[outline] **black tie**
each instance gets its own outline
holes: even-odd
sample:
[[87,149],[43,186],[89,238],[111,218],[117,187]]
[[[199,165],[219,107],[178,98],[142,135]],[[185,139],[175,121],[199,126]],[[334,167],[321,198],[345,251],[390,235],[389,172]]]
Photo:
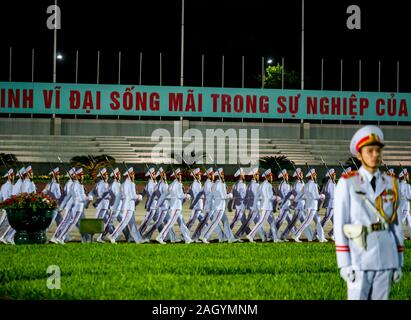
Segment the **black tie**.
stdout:
[[371,181],[371,185],[375,193],[376,183],[376,178],[374,175]]

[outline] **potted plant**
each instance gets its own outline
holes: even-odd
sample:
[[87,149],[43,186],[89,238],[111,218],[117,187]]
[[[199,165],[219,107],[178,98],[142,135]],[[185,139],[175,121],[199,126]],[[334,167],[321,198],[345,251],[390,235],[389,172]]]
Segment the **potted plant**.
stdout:
[[17,244],[41,244],[46,243],[47,239],[46,235],[46,231],[53,219],[55,209],[57,209],[57,202],[49,196],[39,192],[37,193],[23,193],[11,197],[0,203],[0,209],[4,209],[7,213],[8,220],[12,228],[16,230],[14,241]]

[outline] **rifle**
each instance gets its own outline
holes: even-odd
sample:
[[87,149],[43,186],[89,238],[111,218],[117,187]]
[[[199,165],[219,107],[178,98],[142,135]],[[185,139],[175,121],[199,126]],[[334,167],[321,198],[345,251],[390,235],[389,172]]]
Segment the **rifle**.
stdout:
[[72,178],[70,174],[69,173],[69,172],[63,163],[60,157],[58,155],[57,157],[61,165],[65,170],[69,179],[72,180]]
[[[277,161],[275,157],[274,156],[274,160],[278,167],[280,171],[280,173],[282,173],[282,169]],[[285,178],[283,174],[282,179],[283,177],[283,182],[285,182]]]
[[113,176],[113,178],[115,178],[115,174],[114,169],[111,164],[111,163],[108,159],[107,155],[104,155],[106,160],[108,163],[112,172]]
[[359,169],[353,157],[351,157],[351,159],[353,163],[356,168],[357,172]]
[[[323,156],[319,156],[321,157],[321,160],[327,171],[328,174],[330,170],[329,169],[322,157]],[[331,180],[335,186],[335,184],[336,184],[333,178],[330,176]]]

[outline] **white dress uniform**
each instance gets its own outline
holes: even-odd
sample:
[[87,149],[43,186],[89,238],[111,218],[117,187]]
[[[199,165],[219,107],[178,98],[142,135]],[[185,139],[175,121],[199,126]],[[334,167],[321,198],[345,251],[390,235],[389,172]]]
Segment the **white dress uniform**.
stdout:
[[[109,210],[109,219],[105,222],[104,231],[97,239],[98,242],[104,242],[105,237],[109,234],[113,233],[115,229],[114,225],[114,221],[117,219],[118,222],[121,222],[123,218],[121,213],[122,201],[121,188],[121,184],[118,180],[114,179],[109,188],[110,197]],[[128,226],[122,231],[126,239],[129,239],[130,234],[129,233]],[[120,171],[116,167],[110,175],[112,178],[116,174],[120,175]]]
[[108,213],[110,202],[110,186],[107,182],[102,179],[96,185],[94,190],[89,194],[96,198],[97,207],[96,205],[96,212],[95,217],[98,218],[104,218],[106,221],[108,218]]
[[[291,230],[295,236],[297,229],[295,226],[299,220],[302,224],[305,220],[304,208],[305,206],[305,201],[303,198],[304,188],[305,184],[302,180],[298,179],[294,184],[291,191],[288,196],[289,197],[294,196],[293,202],[292,206],[294,207],[294,215],[291,220],[291,222],[286,228],[281,236],[282,239],[286,239]],[[303,232],[306,236],[308,241],[312,241],[313,236],[312,232],[310,228],[305,228]],[[297,175],[301,173],[301,169],[297,168],[292,177],[297,177]]]
[[[5,229],[2,236],[0,237],[0,241],[6,244],[10,243],[14,243],[11,241],[6,240],[7,233],[10,229],[12,230],[8,222],[7,218],[7,214],[5,210],[2,210],[2,214],[0,220],[0,230],[4,227]],[[12,181],[8,180],[1,186],[0,191],[0,202],[4,201],[11,197],[13,193],[13,186]],[[9,169],[9,170],[4,176],[4,177],[8,177],[9,175],[13,173],[13,169]]]
[[[193,202],[193,206],[202,198],[204,202],[204,207],[203,212],[204,214],[201,222],[197,226],[192,236],[192,240],[198,240],[201,235],[208,226],[208,220],[211,220],[214,213],[213,196],[212,189],[214,182],[208,178],[205,182],[201,191],[197,194],[196,198]],[[218,235],[219,241],[223,241],[223,232],[219,224],[216,231]],[[210,167],[203,175],[207,175],[214,171]]]
[[[220,226],[219,223],[222,222],[223,224],[224,235],[228,242],[234,242],[235,240],[234,236],[231,230],[229,222],[225,212],[227,200],[233,198],[233,194],[227,194],[227,188],[225,183],[220,180],[220,177],[214,184],[211,191],[213,199],[213,212],[210,216],[211,221],[208,227],[204,229],[202,236],[199,239],[205,243],[208,243],[208,241],[215,230]],[[217,170],[219,170],[220,174],[223,172],[221,168]],[[219,176],[217,172],[214,175]]]
[[202,186],[201,182],[196,179],[195,179],[191,185],[190,186],[188,192],[192,198],[192,202],[190,207],[192,207],[190,218],[187,224],[187,228],[189,228],[189,229],[193,226],[197,219],[201,222],[204,215],[203,214],[203,209],[204,205],[203,198],[201,198],[197,201],[195,205],[193,205],[194,200],[196,199],[197,195],[201,190]]
[[[85,207],[88,202],[92,200],[92,197],[86,195],[84,187],[78,180],[74,180],[71,186],[69,195],[72,199],[73,204],[71,210],[70,208],[71,213],[64,218],[59,227],[61,226],[61,230],[59,230],[59,235],[55,237],[60,240],[58,242],[62,243],[67,235],[71,232],[72,228],[77,225],[77,224],[84,213]],[[85,239],[83,236],[83,242]]]
[[[71,176],[75,174],[75,168],[71,168],[68,173],[69,177],[68,181],[64,184],[63,192],[60,198],[59,206],[58,211],[63,213],[62,218],[58,213],[55,219],[57,227],[50,241],[50,242],[57,243],[57,239],[60,239],[61,232],[63,231],[64,227],[62,224],[63,221],[65,221],[65,225],[72,219],[72,215],[73,199],[71,195],[71,187],[73,183]],[[69,239],[69,235],[67,234],[64,240],[66,243]]]
[[31,193],[36,192],[36,187],[34,183],[27,177],[26,177],[22,183],[21,188],[21,193]]
[[[326,212],[324,217],[321,222],[322,227],[324,228],[326,224],[330,221],[332,222],[333,220],[334,208],[334,199],[335,183],[330,176],[335,171],[331,171],[335,169],[330,169],[329,173],[328,171],[326,176],[330,177],[326,183],[323,188],[323,193],[325,197],[323,204],[323,208],[325,208]],[[333,229],[331,229],[329,233],[329,237],[333,235]]]
[[[403,264],[403,238],[402,227],[397,216],[397,211],[399,187],[396,178],[383,174],[378,170],[373,174],[367,171],[364,167],[360,167],[358,172],[346,175],[338,182],[335,192],[334,213],[334,231],[336,247],[337,261],[341,276],[347,281],[348,293],[348,299],[388,299],[392,281],[399,281],[401,277],[401,268]],[[351,142],[350,152],[354,155],[364,146],[369,145],[383,145],[383,133],[377,126],[365,126],[355,133]],[[375,190],[371,184],[374,183]]]
[[[410,238],[411,236],[411,218],[410,211],[411,191],[411,187],[409,183],[408,184],[406,180],[402,179],[400,182],[399,186],[400,192],[400,197],[399,201],[398,212],[400,216],[403,225],[405,221],[409,230]],[[402,178],[404,175],[404,173],[407,173],[407,169],[403,169],[398,178]]]
[[[285,219],[286,219],[288,223],[287,227],[291,225],[290,212],[291,214],[290,210],[291,202],[287,196],[289,195],[291,191],[291,187],[289,183],[284,179],[283,180],[278,187],[279,195],[278,195],[281,199],[281,205],[279,215],[276,224],[276,229],[279,230],[284,220]],[[287,172],[284,168],[281,173],[278,177],[280,178]]]
[[[160,233],[165,225],[170,219],[170,215],[169,211],[170,211],[169,199],[167,199],[169,186],[167,181],[161,180],[158,184],[158,192],[157,209],[156,209],[158,213],[157,217],[144,235],[144,239],[145,238],[150,240],[153,234],[157,229]],[[169,238],[172,242],[178,241],[172,226],[169,232],[165,239],[166,240]]]
[[[253,177],[248,185],[246,191],[245,202],[245,206],[248,211],[248,215],[246,219],[242,224],[235,234],[235,238],[240,238],[243,233],[248,233],[252,232],[249,226],[252,220],[256,224],[259,220],[260,217],[257,209],[259,205],[259,200],[256,196],[259,185]],[[256,231],[259,233],[261,239],[265,242],[266,236],[264,230],[260,228]],[[258,168],[254,168],[248,175],[254,175]]]
[[146,228],[153,218],[156,212],[157,200],[158,200],[157,196],[157,192],[158,185],[156,181],[154,180],[153,175],[155,172],[154,168],[150,168],[146,173],[145,176],[150,176],[150,177],[141,195],[147,197],[145,205],[146,212],[139,228],[139,231],[141,234],[145,232]]
[[[181,182],[175,179],[168,188],[168,195],[166,196],[169,200],[170,206],[169,213],[170,211],[170,218],[164,226],[159,235],[157,236],[156,241],[160,242],[161,244],[165,244],[164,240],[165,240],[169,232],[176,222],[178,223],[181,231],[181,233],[184,239],[185,243],[191,243],[192,241],[190,237],[189,231],[184,221],[182,214],[182,201],[187,197],[183,190],[183,186]],[[179,170],[177,168],[174,174],[177,174]]]
[[[245,222],[246,218],[244,214],[245,210],[245,200],[247,187],[243,180],[239,179],[232,188],[231,192],[233,195],[233,199],[229,200],[228,206],[228,210],[231,211],[234,206],[235,214],[229,228],[233,229],[237,221],[241,221],[241,224]],[[236,177],[243,173],[242,167],[241,169],[240,167],[234,175]]]
[[[320,242],[325,242],[327,241],[324,236],[324,232],[323,230],[318,212],[318,203],[320,199],[325,198],[319,194],[318,188],[318,184],[311,179],[305,184],[303,190],[302,197],[305,201],[305,208],[306,216],[304,221],[301,225],[297,230],[294,238],[297,242],[305,228],[310,228],[311,221],[315,221],[317,234],[318,238]],[[307,174],[306,177],[311,177],[311,174],[315,174],[315,169],[311,169]]]
[[[26,167],[25,169],[24,167],[19,170],[19,174],[20,178],[18,180],[13,186],[12,191],[12,195],[18,195],[23,192],[22,191],[23,180],[22,178],[25,173],[26,175]],[[14,239],[15,231],[8,223],[8,225],[1,239],[4,239],[4,242],[14,244]]]
[[[264,223],[268,221],[270,226],[270,230],[273,237],[273,242],[279,242],[279,239],[277,235],[276,223],[274,218],[268,219],[269,217],[273,215],[273,202],[277,199],[273,192],[272,184],[265,179],[264,182],[259,185],[256,196],[258,200],[258,207],[255,209],[260,213],[260,217],[258,221],[254,227],[247,236],[250,242],[253,242],[256,234],[260,229],[263,229]],[[264,177],[272,173],[269,168],[262,176]]]
[[124,228],[128,227],[131,238],[137,243],[145,242],[144,241],[137,227],[135,220],[132,219],[135,213],[136,201],[141,201],[142,197],[136,193],[135,183],[129,179],[131,178],[127,175],[134,170],[130,167],[125,174],[127,177],[121,186],[121,201],[122,199],[121,209],[122,219],[116,227],[110,237],[110,242],[115,243],[117,239],[120,235]]
[[[55,177],[53,176],[50,182],[45,187],[42,191],[42,193],[48,195],[59,203],[62,195],[61,190],[60,184],[56,181]],[[54,210],[53,222],[55,220],[59,220],[58,224],[59,222],[60,224],[62,217],[57,208],[57,209]],[[53,175],[53,172],[48,173]],[[58,172],[58,167],[57,170]],[[55,170],[54,168],[53,171]]]

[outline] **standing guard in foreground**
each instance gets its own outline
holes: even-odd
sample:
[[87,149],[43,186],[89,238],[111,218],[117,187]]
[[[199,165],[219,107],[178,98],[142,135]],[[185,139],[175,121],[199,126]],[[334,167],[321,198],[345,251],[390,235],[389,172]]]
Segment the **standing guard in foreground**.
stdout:
[[[408,184],[409,178],[409,174],[406,168],[402,169],[402,170],[399,175],[400,183],[399,187],[400,191],[400,200],[398,209],[402,225],[405,221],[410,232],[409,233],[411,239],[411,218],[410,211],[411,191],[411,187],[409,183]],[[406,239],[405,235],[403,239]]]
[[403,264],[403,236],[402,227],[397,214],[397,210],[399,195],[399,188],[397,179],[379,171],[379,167],[382,160],[382,149],[384,145],[383,133],[378,127],[370,125],[357,130],[351,141],[350,148],[351,153],[361,161],[362,165],[357,172],[343,175],[336,186],[334,211],[334,228],[337,256],[337,261],[341,276],[347,283],[349,300],[380,300],[389,298],[389,293],[392,282],[398,282],[402,275],[401,268]]

